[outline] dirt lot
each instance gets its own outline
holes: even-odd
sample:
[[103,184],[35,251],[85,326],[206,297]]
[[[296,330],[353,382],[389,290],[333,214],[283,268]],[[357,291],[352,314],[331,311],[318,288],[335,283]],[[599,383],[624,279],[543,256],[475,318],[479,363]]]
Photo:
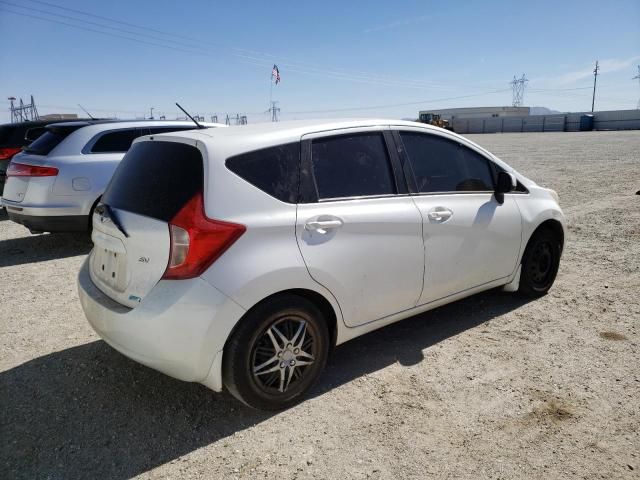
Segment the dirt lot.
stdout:
[[2,478],[49,479],[95,478],[124,479],[138,475],[148,478],[426,478],[638,478],[640,462],[640,194],[640,132],[595,132],[585,133],[476,135],[471,137],[538,182],[557,190],[569,223],[569,234],[558,280],[548,296],[529,303],[506,293],[489,292],[407,320],[338,347],[310,400],[277,415],[247,410],[225,394],[214,394],[202,386],[178,382],[126,359],[97,338],[85,321],[76,296],[75,275],[91,245],[69,236],[33,235],[0,215],[0,469]]

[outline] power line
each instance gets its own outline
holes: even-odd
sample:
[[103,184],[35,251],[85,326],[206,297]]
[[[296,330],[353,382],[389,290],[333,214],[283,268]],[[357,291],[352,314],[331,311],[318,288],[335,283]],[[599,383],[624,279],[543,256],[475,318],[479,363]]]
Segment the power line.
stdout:
[[301,111],[297,111],[287,112],[290,114],[299,114],[322,113],[331,113],[347,111],[354,111],[393,108],[404,106],[409,106],[446,101],[458,99],[475,97],[508,91],[511,89],[500,89],[491,91],[473,94],[451,97],[440,98],[392,104],[388,104],[371,106],[364,106],[344,108],[332,109]]
[[[20,6],[3,0],[3,3],[29,10],[87,23],[104,28],[115,30],[134,35],[142,36],[167,43],[172,42],[184,47],[207,51],[201,45],[206,44],[234,52],[232,55],[247,61],[243,63],[254,64],[265,67],[270,65],[254,62],[266,62],[266,58],[255,57],[257,55],[271,59],[282,58],[272,54],[234,47],[229,47],[187,36],[175,34],[152,28],[103,16],[80,10],[61,6],[53,3],[39,0],[29,0],[30,2],[48,6],[77,14],[152,32],[158,33],[164,36],[189,40],[198,44],[187,44],[173,40],[168,40],[152,35],[145,34],[72,17],[33,8]],[[306,74],[326,76],[339,79],[363,83],[369,83],[410,88],[430,89],[437,88],[448,89],[465,86],[461,85],[453,86],[436,82],[385,76],[368,72],[354,71],[322,65],[318,66],[284,58],[290,63],[279,62],[285,66],[295,68],[297,72]],[[53,21],[50,19],[44,19],[40,20]],[[107,32],[96,32],[105,34]],[[74,25],[66,25],[78,27]],[[16,14],[20,13],[10,12]]]

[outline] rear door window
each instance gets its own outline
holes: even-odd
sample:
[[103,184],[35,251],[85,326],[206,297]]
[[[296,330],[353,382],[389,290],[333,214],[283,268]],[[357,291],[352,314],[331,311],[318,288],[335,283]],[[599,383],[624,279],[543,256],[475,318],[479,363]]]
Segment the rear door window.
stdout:
[[148,134],[148,129],[127,129],[108,132],[99,137],[95,142],[91,148],[91,153],[122,153],[127,152],[136,138],[140,136]]
[[227,168],[248,182],[270,195],[284,202],[297,203],[300,163],[300,144],[297,142],[289,144],[258,150],[229,158],[226,162]]
[[478,153],[459,143],[436,135],[408,132],[399,132],[414,174],[418,191],[424,193],[475,191],[493,191],[493,176],[487,159]]
[[311,161],[317,194],[320,200],[356,197],[392,195],[396,193],[396,187],[387,150],[382,132],[345,135],[318,139],[312,141]]
[[132,146],[118,166],[102,198],[102,202],[110,206],[168,222],[193,196],[203,188],[203,162],[201,152],[195,147],[182,143],[158,141],[143,141]]

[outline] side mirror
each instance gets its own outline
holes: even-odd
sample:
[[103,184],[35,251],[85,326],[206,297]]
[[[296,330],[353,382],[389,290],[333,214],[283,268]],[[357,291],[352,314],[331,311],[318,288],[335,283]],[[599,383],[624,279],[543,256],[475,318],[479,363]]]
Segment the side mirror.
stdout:
[[508,172],[500,171],[498,175],[497,181],[494,194],[497,201],[501,205],[504,201],[504,194],[514,191],[517,185],[517,181],[514,175]]

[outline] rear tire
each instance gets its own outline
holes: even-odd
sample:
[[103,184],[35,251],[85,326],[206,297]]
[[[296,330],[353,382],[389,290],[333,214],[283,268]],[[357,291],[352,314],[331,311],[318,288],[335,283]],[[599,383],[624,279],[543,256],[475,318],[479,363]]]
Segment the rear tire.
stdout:
[[278,410],[287,408],[301,401],[318,379],[326,364],[330,341],[327,325],[321,311],[310,300],[294,295],[283,295],[258,305],[247,313],[227,343],[224,351],[222,371],[224,384],[232,395],[250,407],[263,410]]
[[519,288],[519,293],[525,296],[534,298],[542,296],[546,294],[554,283],[558,271],[562,245],[556,235],[549,229],[544,228],[535,232],[531,238],[526,248],[523,256]]

